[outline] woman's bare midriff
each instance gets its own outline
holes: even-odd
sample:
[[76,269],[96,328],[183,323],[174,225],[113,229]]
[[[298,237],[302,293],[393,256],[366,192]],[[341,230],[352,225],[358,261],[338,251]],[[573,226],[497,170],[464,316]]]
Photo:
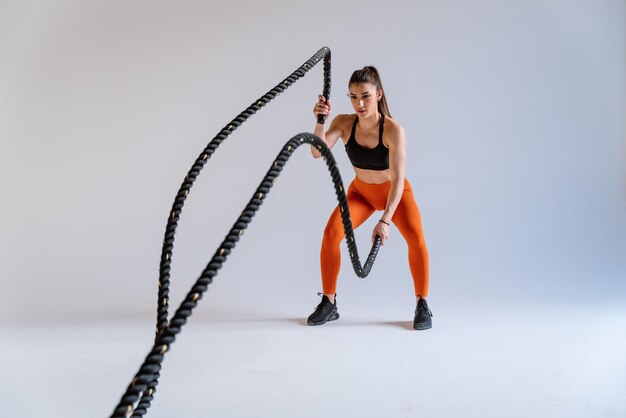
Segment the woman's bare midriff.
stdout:
[[373,170],[361,169],[353,166],[355,171],[356,177],[364,182],[372,184],[379,184],[384,183],[391,180],[391,173],[389,169],[385,170]]

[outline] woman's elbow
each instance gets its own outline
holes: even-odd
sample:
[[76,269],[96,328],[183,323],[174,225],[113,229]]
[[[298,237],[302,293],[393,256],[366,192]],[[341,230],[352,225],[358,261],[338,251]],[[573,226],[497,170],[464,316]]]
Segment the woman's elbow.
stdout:
[[406,176],[402,173],[394,172],[392,170],[391,175],[391,181],[393,184],[404,183],[405,177]]

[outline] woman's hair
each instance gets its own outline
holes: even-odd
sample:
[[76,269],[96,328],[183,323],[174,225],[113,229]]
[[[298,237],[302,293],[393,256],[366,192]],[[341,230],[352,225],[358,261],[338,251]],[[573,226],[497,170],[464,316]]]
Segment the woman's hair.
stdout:
[[[373,66],[366,66],[361,69],[354,71],[349,81],[349,85],[361,83],[370,83],[376,87],[377,92],[383,89],[382,84],[378,70]],[[381,99],[378,103],[378,111],[388,117],[391,117],[386,99],[386,95],[384,92]]]

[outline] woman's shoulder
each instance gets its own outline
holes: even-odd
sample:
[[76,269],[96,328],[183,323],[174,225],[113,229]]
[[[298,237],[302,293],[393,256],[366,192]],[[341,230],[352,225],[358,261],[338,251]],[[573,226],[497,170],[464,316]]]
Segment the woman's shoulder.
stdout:
[[383,140],[383,144],[388,147],[391,145],[395,145],[401,143],[405,140],[405,133],[404,129],[398,121],[394,119],[389,116],[385,116],[384,127]]
[[336,123],[341,124],[351,124],[354,122],[356,114],[354,113],[352,114],[339,114],[335,116],[335,119]]
[[401,124],[395,119],[389,116],[385,116],[384,126],[385,130],[385,132],[389,132],[391,134],[397,134],[405,132]]
[[336,126],[341,130],[342,134],[349,134],[351,130],[353,122],[354,122],[356,114],[339,114],[334,117],[332,124]]

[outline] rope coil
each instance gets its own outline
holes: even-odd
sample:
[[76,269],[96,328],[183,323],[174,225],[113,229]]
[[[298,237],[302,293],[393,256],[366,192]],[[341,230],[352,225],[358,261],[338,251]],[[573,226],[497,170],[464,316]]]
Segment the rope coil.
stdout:
[[330,95],[330,49],[325,46],[284,80],[241,113],[216,135],[199,156],[186,176],[177,194],[168,218],[161,256],[158,297],[156,334],[153,346],[113,412],[111,418],[144,417],[154,397],[164,357],[194,309],[213,280],[265,199],[271,188],[288,160],[298,147],[304,144],[310,144],[318,149],[327,165],[334,185],[339,206],[341,210],[346,240],[354,270],[358,277],[365,278],[370,272],[380,247],[381,239],[377,235],[364,265],[360,263],[342,180],[335,160],[329,148],[320,138],[310,133],[301,133],[293,137],[285,144],[257,189],[237,220],[170,320],[168,320],[170,269],[175,233],[184,203],[194,182],[208,160],[223,141],[246,120],[301,77],[320,61],[324,59],[324,81],[323,94],[327,99]]

